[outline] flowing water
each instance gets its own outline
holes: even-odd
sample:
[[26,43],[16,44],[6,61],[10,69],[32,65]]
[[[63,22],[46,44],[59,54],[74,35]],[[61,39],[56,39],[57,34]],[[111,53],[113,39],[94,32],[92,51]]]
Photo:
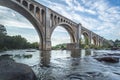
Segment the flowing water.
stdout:
[[120,63],[106,63],[100,62],[96,60],[91,56],[98,55],[110,53],[116,53],[120,54],[120,51],[102,50],[74,50],[70,51],[66,50],[61,50],[43,51],[34,50],[34,49],[32,50],[15,50],[3,52],[0,53],[0,55],[7,54],[11,55],[10,57],[14,59],[17,62],[26,64],[30,66],[34,71],[38,78],[38,80],[120,80]]

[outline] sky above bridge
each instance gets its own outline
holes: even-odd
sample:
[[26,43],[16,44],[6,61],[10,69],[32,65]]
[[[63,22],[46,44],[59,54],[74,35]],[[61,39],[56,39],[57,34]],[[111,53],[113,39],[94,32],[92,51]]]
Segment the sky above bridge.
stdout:
[[[110,39],[114,40],[116,39],[120,39],[120,0],[34,0],[50,8],[55,11],[72,20],[77,23],[80,23],[85,27],[103,37],[110,40]],[[30,42],[39,41],[39,38],[36,31],[35,32],[34,28],[30,22],[21,15],[18,13],[8,8],[0,6],[0,24],[2,24],[6,26],[8,33],[8,34],[13,35],[20,34],[24,37],[28,39]],[[56,29],[53,34],[52,41],[54,41],[54,45],[55,44],[58,42],[66,42],[69,40],[69,36],[63,28],[60,27]],[[62,39],[58,39],[61,37],[62,37]],[[57,34],[59,35],[56,35]]]

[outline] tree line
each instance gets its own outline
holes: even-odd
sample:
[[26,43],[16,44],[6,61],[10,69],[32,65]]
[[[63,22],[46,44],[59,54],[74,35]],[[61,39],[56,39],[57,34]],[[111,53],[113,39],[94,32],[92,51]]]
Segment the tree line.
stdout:
[[20,35],[13,36],[9,36],[5,34],[0,33],[0,51],[6,50],[17,49],[24,49],[33,48],[38,49],[38,45],[39,47],[38,42],[31,43],[29,42],[24,38]]
[[65,50],[66,48],[66,44],[64,42],[63,44],[59,44],[55,46],[52,46],[52,50],[61,50],[59,49]]

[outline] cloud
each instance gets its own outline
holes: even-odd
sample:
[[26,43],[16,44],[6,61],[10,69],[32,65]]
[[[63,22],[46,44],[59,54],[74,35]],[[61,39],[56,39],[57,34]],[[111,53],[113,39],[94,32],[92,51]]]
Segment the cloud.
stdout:
[[[60,1],[54,0],[35,0],[42,4],[48,7],[64,16],[68,18],[77,23],[81,23],[83,26],[100,35],[108,39],[114,39],[118,38],[120,39],[119,35],[120,29],[119,30],[120,24],[120,6],[116,5],[111,5],[110,0],[58,0]],[[22,16],[16,12],[13,11],[9,9],[4,7],[0,7],[0,23],[4,23],[6,25],[16,26],[21,27],[33,28],[31,24],[30,24],[28,20],[27,20]],[[59,29],[55,32],[65,32],[65,31],[61,29],[60,31]],[[8,14],[9,12],[9,16]]]
[[67,30],[61,26],[57,26],[54,31],[57,32],[63,32],[63,33],[67,32]]
[[16,27],[29,28],[34,28],[32,24],[23,16],[17,12],[11,9],[4,7],[0,6],[0,24],[2,24],[6,26],[12,26]]
[[38,35],[35,29],[25,28],[18,27],[6,26],[7,32],[7,34],[11,36],[20,35],[25,38],[30,42],[39,42],[39,40],[40,40]]
[[[117,34],[114,32],[119,32],[120,18],[119,19],[120,15],[120,6],[112,6],[109,1],[103,0],[79,0],[81,1],[75,0],[64,0],[64,2],[68,5],[66,5],[59,3],[49,2],[52,3],[54,3],[54,5],[56,5],[58,6],[53,7],[53,5],[51,4],[50,5],[49,7],[53,9],[55,11],[62,14],[63,15],[68,18],[78,23],[80,23],[85,27],[98,34],[102,36],[105,36],[105,38],[109,39],[113,39],[113,40],[119,37],[115,35]],[[111,36],[109,34],[113,35]],[[107,35],[108,35],[109,35],[108,37]],[[119,38],[120,39],[120,36]]]
[[33,24],[28,24],[15,20],[11,19],[13,20],[0,20],[0,24],[2,24],[6,26],[11,26],[23,28],[35,28],[31,25]]
[[65,43],[70,43],[70,39],[68,38],[62,37],[61,39],[55,38],[53,38],[51,39],[52,43],[51,41],[52,45],[53,46],[54,46],[58,44]]
[[68,32],[63,28],[60,26],[58,26],[54,31],[51,38],[52,44],[52,46],[54,46],[58,44],[65,43],[70,43],[70,36]]

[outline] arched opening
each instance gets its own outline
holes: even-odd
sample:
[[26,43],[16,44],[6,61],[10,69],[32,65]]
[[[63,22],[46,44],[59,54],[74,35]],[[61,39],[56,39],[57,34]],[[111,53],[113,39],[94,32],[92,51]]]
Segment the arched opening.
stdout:
[[97,45],[96,37],[94,36],[92,39],[92,43],[93,45]]
[[57,26],[53,31],[51,36],[52,48],[53,49],[66,49],[67,45],[67,44],[72,43],[74,43],[74,41],[73,37],[68,30],[68,28],[67,30],[64,26],[60,25],[62,26]]
[[89,36],[85,31],[81,36],[81,44],[88,45],[89,45]]
[[82,33],[81,36],[80,44],[85,44],[85,39]]
[[62,17],[61,19],[61,23],[63,21]]
[[28,3],[27,2],[23,0],[22,4],[27,8],[28,8]]
[[[4,26],[6,30],[6,35],[4,37],[5,42],[8,42],[6,43],[5,44],[6,47],[4,48],[10,49],[10,47],[14,49],[15,49],[19,48],[18,49],[22,48],[26,49],[27,48],[37,48],[38,50],[38,46],[39,44],[37,43],[41,43],[40,40],[40,39],[39,35],[35,29],[35,27],[23,16],[17,12],[11,9],[5,7],[1,7],[0,5],[0,10],[1,8],[5,11],[3,15],[1,11],[0,13],[0,17],[2,17],[4,18],[0,19],[0,24]],[[36,47],[30,46],[33,44],[31,43],[36,43],[35,46]],[[12,45],[8,45],[8,43],[10,43],[11,41]]]
[[60,18],[58,16],[58,24],[60,22]]
[[[22,6],[19,5],[17,5],[17,3],[13,2],[13,1],[5,0],[5,1],[0,0],[0,4],[1,6],[4,6],[16,11],[15,13],[17,13],[17,12],[23,16],[28,20],[29,20],[32,25],[35,29],[37,31],[37,33],[40,40],[39,40],[41,44],[39,44],[40,45],[40,49],[43,49],[44,46],[43,46],[43,41],[44,41],[43,39],[44,39],[44,36],[43,36],[43,29],[41,23],[38,22],[31,14],[30,12],[26,11],[26,9],[24,9]],[[34,6],[32,4],[30,5],[30,9],[32,11],[34,9]],[[20,17],[18,18],[17,16],[16,18],[19,20],[21,20],[22,17]],[[13,24],[15,24],[15,22],[11,20],[11,24],[13,23]],[[17,26],[21,26],[19,24],[16,24]],[[9,3],[6,2],[9,1]],[[13,6],[11,6],[12,4]],[[16,7],[14,7],[15,5]],[[15,14],[13,14],[14,16]],[[9,16],[10,18],[11,16]],[[25,21],[23,20],[23,22]],[[10,12],[7,12],[10,13]],[[7,15],[6,16],[7,17]],[[30,27],[28,26],[28,27]],[[16,6],[17,5],[17,6]],[[8,10],[9,11],[9,10]],[[7,20],[6,20],[7,21]],[[9,20],[10,21],[10,20]],[[20,22],[20,21],[19,21]],[[4,22],[3,22],[4,23]],[[22,24],[22,23],[21,23]],[[23,26],[24,27],[24,26]],[[28,33],[29,34],[29,33]]]
[[54,19],[54,24],[55,26],[57,22],[56,18],[57,18],[55,14]]
[[50,17],[50,27],[54,26],[53,25],[53,14],[51,14]]
[[43,25],[45,21],[45,12],[42,8],[41,11],[41,21]]
[[39,7],[36,7],[36,16],[38,19],[39,21],[40,19],[40,11]]
[[33,14],[34,12],[34,5],[32,4],[30,4],[30,10]]
[[86,48],[84,49],[90,48],[89,41],[90,43],[89,39],[89,35],[85,32],[82,34],[81,35],[80,44],[81,48]]

